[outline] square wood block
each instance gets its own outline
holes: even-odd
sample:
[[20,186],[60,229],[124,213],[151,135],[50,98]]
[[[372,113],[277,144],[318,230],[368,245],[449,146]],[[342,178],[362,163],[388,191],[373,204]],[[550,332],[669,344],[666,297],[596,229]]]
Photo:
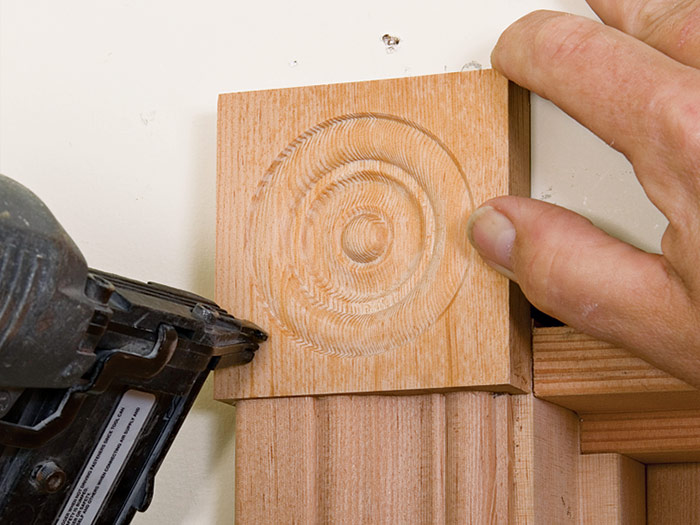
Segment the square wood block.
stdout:
[[464,388],[517,392],[530,390],[530,339],[528,307],[517,288],[484,264],[467,240],[467,217],[483,200],[506,193],[529,195],[529,94],[492,70],[220,95],[218,108],[217,301],[235,316],[253,321],[271,334],[250,365],[216,370],[215,395],[219,400],[323,394],[443,390]]

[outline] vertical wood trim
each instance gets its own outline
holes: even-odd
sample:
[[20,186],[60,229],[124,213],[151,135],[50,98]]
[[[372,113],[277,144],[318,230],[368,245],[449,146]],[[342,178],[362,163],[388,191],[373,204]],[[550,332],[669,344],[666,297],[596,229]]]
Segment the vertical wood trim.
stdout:
[[530,129],[530,92],[514,83],[509,81],[508,86],[508,146],[509,150],[508,165],[510,176],[508,183],[509,194],[526,197],[530,195],[530,155],[531,149],[530,144],[531,140]]
[[[530,193],[530,92],[509,81],[508,86],[508,141],[509,153],[508,157],[510,177],[508,181],[508,194],[527,197]],[[532,344],[530,306],[519,287],[511,281],[508,288],[511,323],[510,321],[509,347],[511,354],[511,382],[526,392],[531,391],[532,379]]]
[[511,401],[510,396],[461,392],[446,395],[447,436],[447,485],[446,516],[448,524],[465,523],[495,524],[509,522],[511,508],[510,493],[511,478],[512,434]]
[[[580,504],[578,482],[579,463],[578,420],[574,413],[528,395],[514,396],[475,392],[407,396],[344,396],[249,400],[238,402],[236,458],[236,507],[238,524],[279,523],[320,524],[379,524],[514,523],[518,524],[577,523],[583,518],[586,504],[597,510],[601,502],[589,503],[591,486],[583,485]],[[613,497],[624,509],[633,509],[637,482],[622,487]],[[636,463],[622,459],[616,467],[621,478]]]
[[567,524],[577,524],[579,511],[577,478],[579,454],[578,420],[575,414],[565,409],[527,395],[513,396],[514,410],[514,465],[513,488],[514,508],[513,523],[519,524],[536,525],[548,523]]
[[317,502],[320,523],[348,524],[398,523],[444,523],[444,460],[445,456],[444,413],[444,396],[437,394],[420,396],[337,396],[318,399],[320,419],[317,431],[319,471]]
[[239,401],[237,405],[236,458],[236,513],[238,525],[269,523],[338,524],[385,524],[507,523],[513,511],[510,493],[512,485],[512,441],[511,396],[476,392],[409,396],[342,396]]
[[700,463],[681,463],[677,464],[647,465],[647,516],[649,525],[662,525],[691,524],[700,523]]
[[303,525],[316,523],[317,486],[316,407],[314,398],[290,398],[252,400],[238,403],[236,417],[236,523],[243,524],[285,523]]
[[625,456],[617,454],[593,454],[580,456],[579,473],[579,486],[581,525],[646,525],[646,498],[645,469],[644,465]]

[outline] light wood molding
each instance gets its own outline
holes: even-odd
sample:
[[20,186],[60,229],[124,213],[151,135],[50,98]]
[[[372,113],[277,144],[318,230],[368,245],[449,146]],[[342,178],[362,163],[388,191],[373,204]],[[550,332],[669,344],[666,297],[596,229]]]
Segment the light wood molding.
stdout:
[[514,408],[514,479],[513,483],[514,515],[512,523],[534,525],[547,523],[568,524],[578,524],[579,508],[577,480],[579,454],[578,421],[573,413],[563,408],[538,399],[530,395],[512,396]]
[[670,411],[591,414],[581,416],[581,449],[583,453],[597,453],[614,452],[623,454],[644,463],[687,462],[700,461],[700,410],[668,410]]
[[408,396],[344,396],[246,400],[237,402],[236,478],[236,521],[241,524],[280,523],[358,525],[432,523],[509,523],[512,510],[510,496],[511,478],[511,396],[464,392],[460,393]]
[[485,393],[458,392],[445,395],[445,421],[435,423],[444,424],[446,437],[445,523],[506,523],[510,521],[514,510],[511,498],[511,487],[513,483],[512,458],[514,453],[512,446],[513,428],[512,406],[511,397],[507,395],[497,396]]
[[529,95],[492,70],[419,77],[222,95],[219,100],[218,135],[217,293],[218,303],[270,331],[270,338],[250,365],[216,371],[215,396],[222,400],[336,393],[418,391],[470,388],[516,392],[529,391],[531,381],[529,311],[517,288],[484,265],[469,245],[464,228],[474,205],[499,194],[529,192]]
[[534,392],[537,397],[576,411],[581,417],[581,449],[583,453],[620,453],[645,463],[655,463],[669,461],[700,461],[700,392],[682,381],[656,368],[629,352],[580,333],[568,327],[536,328],[533,332],[533,366]]
[[[237,402],[236,479],[236,520],[242,525],[264,523],[405,525],[455,523],[536,525],[544,523],[577,524],[581,515],[579,495],[579,461],[578,420],[572,412],[528,395],[490,394],[482,391],[400,396],[340,396],[244,400]],[[593,504],[608,505],[609,501],[595,500]],[[600,509],[591,515],[607,515]]]
[[700,392],[684,382],[656,368],[627,351],[580,333],[569,327],[535,328],[533,332],[533,371],[535,395],[539,397],[581,413],[635,411],[686,408],[700,408]]
[[646,482],[644,465],[627,457],[617,454],[592,454],[579,456],[579,477],[580,525],[646,525]]
[[695,524],[700,523],[700,463],[682,463],[680,464],[671,464],[651,465],[647,466],[647,497],[648,519],[649,525],[664,525]]
[[[237,403],[236,458],[236,517],[238,523],[361,524],[466,523],[644,524],[647,496],[643,462],[700,460],[700,392],[626,352],[563,327],[536,329],[532,342],[535,396],[528,393],[531,384],[529,310],[517,287],[482,264],[466,240],[466,219],[475,204],[502,193],[528,194],[528,95],[492,71],[223,95],[219,102],[217,249],[217,293],[220,304],[263,326],[272,335],[251,365],[216,371],[215,397]],[[676,490],[662,470],[652,469],[654,484]],[[655,500],[649,505],[650,524],[663,504]]]

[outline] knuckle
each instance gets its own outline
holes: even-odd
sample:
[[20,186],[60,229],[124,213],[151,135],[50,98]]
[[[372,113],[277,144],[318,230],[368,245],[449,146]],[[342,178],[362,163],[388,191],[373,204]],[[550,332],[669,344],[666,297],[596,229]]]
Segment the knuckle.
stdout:
[[557,305],[561,304],[563,299],[559,276],[561,265],[566,265],[566,253],[562,253],[562,250],[556,248],[551,250],[542,250],[537,252],[528,263],[525,273],[526,277],[524,284],[524,288],[527,294],[531,295],[538,304],[536,306],[544,311],[552,311]]
[[683,137],[683,143],[684,149],[694,169],[697,170],[700,163],[700,100],[696,100],[683,113],[679,125],[682,131]]
[[526,296],[534,306],[543,311],[549,313],[557,310],[557,306],[563,303],[565,290],[561,285],[561,270],[567,266],[568,254],[558,245],[553,246],[547,246],[548,249],[528,249],[515,269],[518,277],[518,282]]
[[628,27],[623,28],[645,42],[654,42],[660,39],[667,40],[671,39],[677,40],[676,44],[682,47],[685,35],[692,34],[698,28],[700,8],[696,0],[677,0],[670,6],[668,0],[651,0],[638,3],[638,9],[634,15],[629,18]]
[[675,43],[679,49],[694,47],[694,44],[696,36],[700,30],[700,3],[694,2],[693,3],[692,7],[688,8],[687,12],[684,14],[682,23]]
[[[586,255],[590,249],[594,249],[599,240],[590,238],[591,221],[584,217],[554,206],[541,209],[536,216],[532,217],[528,229],[529,234],[519,241],[516,235],[514,269],[520,286],[526,296],[535,307],[551,315],[557,315],[565,322],[572,320],[571,315],[575,315],[577,299],[586,300],[588,293],[583,293],[576,284],[589,270],[587,263],[590,259]],[[593,315],[594,311],[589,308],[586,315]]]
[[571,15],[561,14],[562,15],[551,16],[543,20],[535,36],[534,43],[535,57],[544,67],[551,67],[552,63],[560,63],[568,61],[577,56],[586,55],[597,46],[598,42],[603,35],[604,27],[600,24],[587,19]]
[[650,0],[637,3],[638,8],[635,14],[627,18],[627,25],[623,29],[640,38],[640,39],[645,40],[659,30],[669,18],[671,12],[668,6],[668,2],[664,0]]
[[[657,131],[658,139],[667,150],[670,157],[689,162],[696,171],[700,162],[700,89],[691,87],[684,87],[682,82],[675,86],[662,92],[652,103],[652,115],[654,115],[659,127]],[[696,85],[700,85],[700,79],[695,79]]]

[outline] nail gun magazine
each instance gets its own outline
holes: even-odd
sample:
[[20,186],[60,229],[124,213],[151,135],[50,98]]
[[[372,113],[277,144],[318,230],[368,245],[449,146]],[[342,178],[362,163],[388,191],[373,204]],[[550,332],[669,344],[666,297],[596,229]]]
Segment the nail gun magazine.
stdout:
[[0,524],[59,524],[63,525],[120,524],[130,522],[136,511],[146,510],[152,497],[154,476],[211,369],[222,366],[237,366],[250,362],[267,335],[254,324],[233,317],[211,301],[188,292],[153,283],[144,283],[91,269],[76,246],[44,204],[35,195],[15,181],[0,175]]

